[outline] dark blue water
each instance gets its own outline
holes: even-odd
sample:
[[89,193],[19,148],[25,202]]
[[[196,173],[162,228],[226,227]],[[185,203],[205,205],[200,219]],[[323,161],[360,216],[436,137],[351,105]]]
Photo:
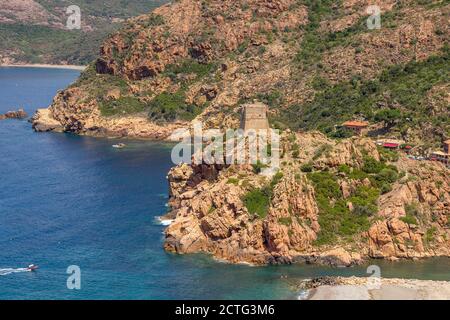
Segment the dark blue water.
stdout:
[[[338,269],[310,266],[252,267],[223,264],[203,255],[176,256],[163,251],[163,227],[154,218],[166,213],[167,191],[166,175],[170,167],[170,145],[155,142],[127,141],[128,149],[116,150],[110,147],[116,140],[101,139],[54,133],[34,133],[27,121],[5,120],[0,122],[0,299],[240,299],[292,298],[296,296],[290,288],[291,279],[335,274],[352,275],[364,275],[365,267]],[[0,68],[0,114],[22,106],[31,115],[35,109],[47,106],[56,92],[71,83],[78,75],[78,71],[28,68]],[[415,264],[407,263],[381,264],[383,276],[450,280],[450,260],[437,259]],[[78,265],[81,269],[81,290],[68,290],[66,268],[71,265]],[[31,263],[37,264],[41,267],[36,273],[26,272],[10,273],[7,268],[21,268]],[[279,279],[283,275],[289,279]]]

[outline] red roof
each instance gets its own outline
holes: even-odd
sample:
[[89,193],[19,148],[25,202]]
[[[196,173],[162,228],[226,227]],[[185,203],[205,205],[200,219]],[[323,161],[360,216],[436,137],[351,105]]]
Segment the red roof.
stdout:
[[396,148],[400,145],[399,144],[393,143],[385,143],[384,142],[383,147],[392,148]]

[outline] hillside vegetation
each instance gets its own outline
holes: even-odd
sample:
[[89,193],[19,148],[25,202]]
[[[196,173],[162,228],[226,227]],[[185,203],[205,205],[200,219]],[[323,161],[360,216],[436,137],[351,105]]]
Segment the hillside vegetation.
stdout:
[[[290,0],[267,1],[263,0],[219,1],[181,0],[159,8],[150,14],[131,19],[103,43],[99,56],[74,87],[80,88],[79,104],[96,105],[105,117],[135,114],[146,115],[148,120],[161,125],[178,121],[189,121],[197,117],[211,127],[237,127],[239,120],[239,109],[242,103],[259,100],[269,105],[271,125],[283,129],[306,130],[317,129],[331,137],[341,138],[346,135],[337,128],[345,120],[365,120],[371,123],[370,136],[387,135],[405,139],[413,143],[439,147],[441,142],[450,136],[449,110],[449,28],[447,18],[450,11],[450,3],[444,0],[426,1],[414,0],[380,1],[381,17],[381,29],[367,28],[367,1],[359,0],[328,1]],[[114,88],[120,90],[120,95],[112,99],[105,93]],[[118,89],[116,79],[123,82]],[[92,89],[101,86],[106,90]],[[111,79],[110,86],[104,79]]]
[[[98,54],[98,49],[106,37],[120,27],[123,19],[149,12],[155,8],[167,2],[163,0],[151,1],[136,0],[126,1],[117,0],[109,1],[97,1],[78,0],[70,1],[36,0],[16,1],[12,0],[5,3],[5,7],[0,9],[0,61],[22,63],[76,64],[81,65],[87,64],[95,59]],[[69,30],[65,27],[68,16],[66,8],[71,5],[77,5],[81,8],[82,30]]]

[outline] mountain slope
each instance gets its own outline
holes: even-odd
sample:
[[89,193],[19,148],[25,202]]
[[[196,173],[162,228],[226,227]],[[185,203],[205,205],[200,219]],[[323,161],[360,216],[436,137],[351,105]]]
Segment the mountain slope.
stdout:
[[[303,129],[318,129],[331,136],[340,134],[333,131],[335,126],[351,118],[363,118],[371,121],[374,134],[380,132],[419,144],[426,140],[437,145],[449,134],[448,53],[448,16],[450,8],[448,1],[440,0],[426,2],[418,0],[380,1],[381,13],[381,29],[369,30],[366,25],[368,1],[359,0],[331,1],[286,0],[210,1],[181,0],[157,9],[154,13],[131,19],[121,29],[106,40],[96,61],[70,90],[80,91],[73,102],[84,114],[70,114],[81,123],[89,117],[89,112],[106,120],[123,115],[138,115],[157,125],[168,123],[188,121],[198,116],[211,127],[237,126],[239,108],[242,103],[257,99],[269,104],[272,125],[282,128]],[[60,95],[52,108],[55,113],[67,115]],[[65,117],[60,120],[65,128],[73,127]],[[111,88],[120,93],[113,96],[106,94]],[[81,124],[79,132],[92,131]],[[100,121],[88,121],[92,124]]]
[[[86,64],[97,57],[99,47],[108,34],[118,29],[125,18],[148,12],[168,1],[163,0],[149,1],[138,0],[124,1],[117,0],[108,2],[95,0],[96,1],[77,0],[73,1],[33,0],[0,0],[0,63],[27,63],[72,64]],[[65,25],[69,16],[66,12],[66,8],[71,5],[78,5],[81,10],[81,30],[68,30]]]

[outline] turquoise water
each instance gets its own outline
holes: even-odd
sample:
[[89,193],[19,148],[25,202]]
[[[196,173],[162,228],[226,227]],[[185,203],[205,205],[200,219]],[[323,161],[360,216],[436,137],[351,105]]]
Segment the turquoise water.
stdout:
[[[220,263],[204,255],[178,256],[163,251],[163,227],[154,218],[166,212],[167,190],[166,174],[170,168],[170,146],[162,143],[135,141],[127,141],[128,149],[116,150],[110,146],[118,141],[54,133],[34,133],[28,121],[0,120],[0,299],[241,299],[295,298],[296,294],[290,288],[292,279],[313,277],[323,275],[365,275],[365,267],[338,269],[305,265],[269,267],[253,267]],[[78,75],[78,71],[28,68],[0,68],[0,113],[23,106],[30,115],[38,108],[47,106],[56,92],[71,83]],[[436,259],[418,263],[381,263],[382,276],[450,280],[450,263],[448,259]],[[66,286],[68,265],[78,265],[81,269],[81,290],[69,290]],[[38,264],[40,268],[35,274],[18,270],[31,263]]]

